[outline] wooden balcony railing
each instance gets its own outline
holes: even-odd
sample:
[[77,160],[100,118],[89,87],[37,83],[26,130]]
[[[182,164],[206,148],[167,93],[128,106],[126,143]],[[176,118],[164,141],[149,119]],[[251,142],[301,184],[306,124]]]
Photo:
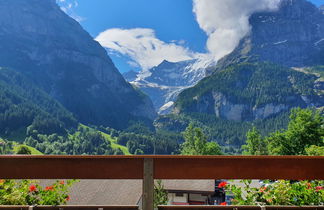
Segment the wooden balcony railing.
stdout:
[[[153,195],[154,179],[278,179],[301,180],[324,180],[324,157],[298,156],[0,156],[0,179],[143,179],[143,210],[149,210],[153,209]],[[122,207],[112,206],[63,206],[61,207],[36,207],[33,209],[88,209],[137,209],[137,206],[126,206]],[[260,209],[261,207],[244,207],[194,206],[180,207],[172,206],[161,206],[160,209],[168,210],[171,209],[207,209],[211,208],[234,209]],[[267,207],[267,209],[289,209],[293,208],[297,209],[302,207]],[[26,209],[22,206],[18,207],[10,207],[2,206],[0,209]],[[307,209],[324,209],[324,207],[303,207]]]

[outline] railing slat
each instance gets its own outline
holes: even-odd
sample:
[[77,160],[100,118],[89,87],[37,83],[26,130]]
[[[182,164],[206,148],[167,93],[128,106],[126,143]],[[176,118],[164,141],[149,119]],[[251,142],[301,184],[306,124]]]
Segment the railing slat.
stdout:
[[261,156],[255,157],[233,156],[231,157],[214,157],[199,158],[191,157],[177,158],[159,158],[155,159],[155,169],[154,173],[156,179],[288,179],[292,180],[293,179],[298,180],[307,179],[311,180],[315,179],[324,180],[324,157],[280,156]]
[[153,210],[153,205],[154,195],[153,197],[154,191],[154,179],[153,168],[154,170],[153,159],[151,158],[145,158],[144,161],[144,168],[143,187],[143,201],[142,199],[143,205],[143,210]]
[[5,178],[10,179],[142,179],[143,175],[143,160],[136,158],[117,156],[102,157],[80,156],[39,156],[35,157],[29,156],[19,156],[1,157],[0,155],[0,178],[5,179]]
[[154,163],[154,178],[157,179],[293,179],[297,180],[308,179],[315,179],[324,180],[324,157],[296,156],[0,156],[0,178],[25,179],[125,179],[143,179],[143,164],[144,158],[152,158]]

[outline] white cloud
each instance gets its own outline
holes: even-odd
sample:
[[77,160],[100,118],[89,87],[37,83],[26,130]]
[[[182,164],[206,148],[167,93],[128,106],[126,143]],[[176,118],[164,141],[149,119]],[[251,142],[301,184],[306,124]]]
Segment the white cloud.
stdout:
[[115,28],[109,29],[99,34],[95,39],[111,53],[127,56],[131,59],[128,65],[135,66],[140,66],[144,71],[159,64],[164,60],[175,62],[192,59],[198,59],[198,64],[210,64],[215,62],[233,50],[239,42],[251,29],[249,22],[250,15],[255,12],[267,10],[276,10],[281,0],[193,0],[193,11],[196,15],[196,19],[201,29],[207,34],[208,38],[206,44],[207,51],[205,54],[193,52],[184,46],[185,40],[173,40],[167,43],[157,38],[153,29],[145,28],[139,28],[127,29]]
[[128,56],[133,60],[132,65],[138,64],[143,70],[146,70],[161,63],[164,59],[172,62],[176,62],[180,61],[187,60],[199,57],[200,54],[194,53],[177,42],[173,42],[167,43],[158,39],[155,34],[154,30],[146,28],[123,29],[117,28],[112,28],[114,29],[109,29],[99,34],[96,39],[101,45],[111,50],[122,54]]
[[201,29],[205,31],[208,36],[206,46],[209,52],[214,55],[215,59],[217,60],[229,53],[234,49],[242,38],[250,31],[249,18],[252,13],[264,10],[272,10],[276,9],[280,1],[281,0],[193,0],[193,11],[196,15],[196,19]]
[[60,7],[62,11],[63,11],[68,15],[77,21],[80,22],[84,20],[86,19],[76,14],[74,10],[77,6],[78,8],[78,1],[76,0],[56,0],[56,1]]

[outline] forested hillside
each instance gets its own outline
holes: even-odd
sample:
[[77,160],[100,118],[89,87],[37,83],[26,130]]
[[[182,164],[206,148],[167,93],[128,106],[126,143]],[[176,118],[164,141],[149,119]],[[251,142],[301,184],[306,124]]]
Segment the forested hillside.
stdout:
[[[152,103],[148,97],[135,89],[125,81],[104,49],[81,27],[79,23],[63,12],[54,0],[17,0],[13,1],[0,1],[0,16],[0,65],[21,73],[54,100],[59,102],[70,112],[74,114],[75,119],[82,123],[108,126],[120,129],[127,127],[130,120],[142,120],[151,121],[156,116]],[[33,98],[34,103],[38,103],[37,98]]]
[[[178,132],[183,131],[191,122],[197,127],[202,128],[209,140],[218,142],[221,146],[225,146],[227,152],[236,152],[240,150],[240,145],[244,144],[246,137],[246,132],[254,126],[258,128],[263,135],[285,128],[287,126],[290,109],[294,107],[305,107],[310,106],[316,108],[320,108],[324,105],[322,89],[319,84],[320,76],[295,70],[270,63],[241,63],[243,64],[234,65],[205,78],[195,86],[184,91],[180,94],[175,106],[174,114],[160,117],[155,123],[158,128]],[[316,68],[320,73],[322,68]]]
[[[0,75],[0,134],[4,137],[17,136],[24,137],[28,131],[26,130],[37,130],[38,133],[43,134],[53,134],[51,133],[65,134],[67,130],[76,128],[77,122],[71,113],[65,109],[62,105],[39,88],[33,84],[33,82],[21,74],[13,70],[6,68],[0,68]],[[15,140],[23,140],[19,138]]]
[[[310,105],[321,107],[324,103],[322,93],[314,87],[315,82],[319,77],[314,75],[296,71],[289,68],[269,63],[241,63],[243,64],[234,65],[205,78],[194,87],[186,90],[180,94],[176,103],[176,112],[196,112],[214,114],[218,117],[236,121],[246,121],[266,118],[272,115],[296,106],[304,107]],[[237,116],[232,116],[233,112]]]
[[196,126],[202,127],[208,135],[209,140],[217,141],[224,146],[234,146],[238,148],[246,139],[245,133],[255,125],[262,135],[266,135],[273,131],[283,129],[287,127],[289,113],[292,108],[299,107],[323,110],[324,105],[323,60],[324,15],[322,10],[307,0],[282,0],[276,10],[256,12],[249,17],[249,22],[251,29],[239,42],[233,51],[219,60],[216,66],[208,69],[208,75],[193,87],[185,90],[180,94],[174,106],[173,115],[160,117],[155,123],[159,128],[176,131],[183,131],[190,122],[195,122]]

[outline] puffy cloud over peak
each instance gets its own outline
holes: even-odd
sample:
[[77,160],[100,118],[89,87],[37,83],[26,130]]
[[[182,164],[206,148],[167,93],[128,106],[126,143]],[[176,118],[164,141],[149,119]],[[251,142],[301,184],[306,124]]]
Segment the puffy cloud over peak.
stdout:
[[276,10],[281,0],[193,0],[193,11],[196,15],[196,19],[201,29],[205,31],[208,36],[206,46],[209,52],[214,55],[215,59],[217,60],[229,53],[234,49],[242,38],[250,31],[249,18],[252,13],[265,10]]
[[172,41],[168,43],[158,39],[155,34],[154,30],[146,28],[139,28],[127,29],[113,28],[105,31],[99,34],[96,39],[101,45],[111,51],[120,53],[120,54],[128,56],[132,59],[132,64],[136,63],[144,70],[146,70],[161,63],[164,59],[172,62],[176,62],[195,58],[200,55],[193,52],[181,45],[182,41]]

